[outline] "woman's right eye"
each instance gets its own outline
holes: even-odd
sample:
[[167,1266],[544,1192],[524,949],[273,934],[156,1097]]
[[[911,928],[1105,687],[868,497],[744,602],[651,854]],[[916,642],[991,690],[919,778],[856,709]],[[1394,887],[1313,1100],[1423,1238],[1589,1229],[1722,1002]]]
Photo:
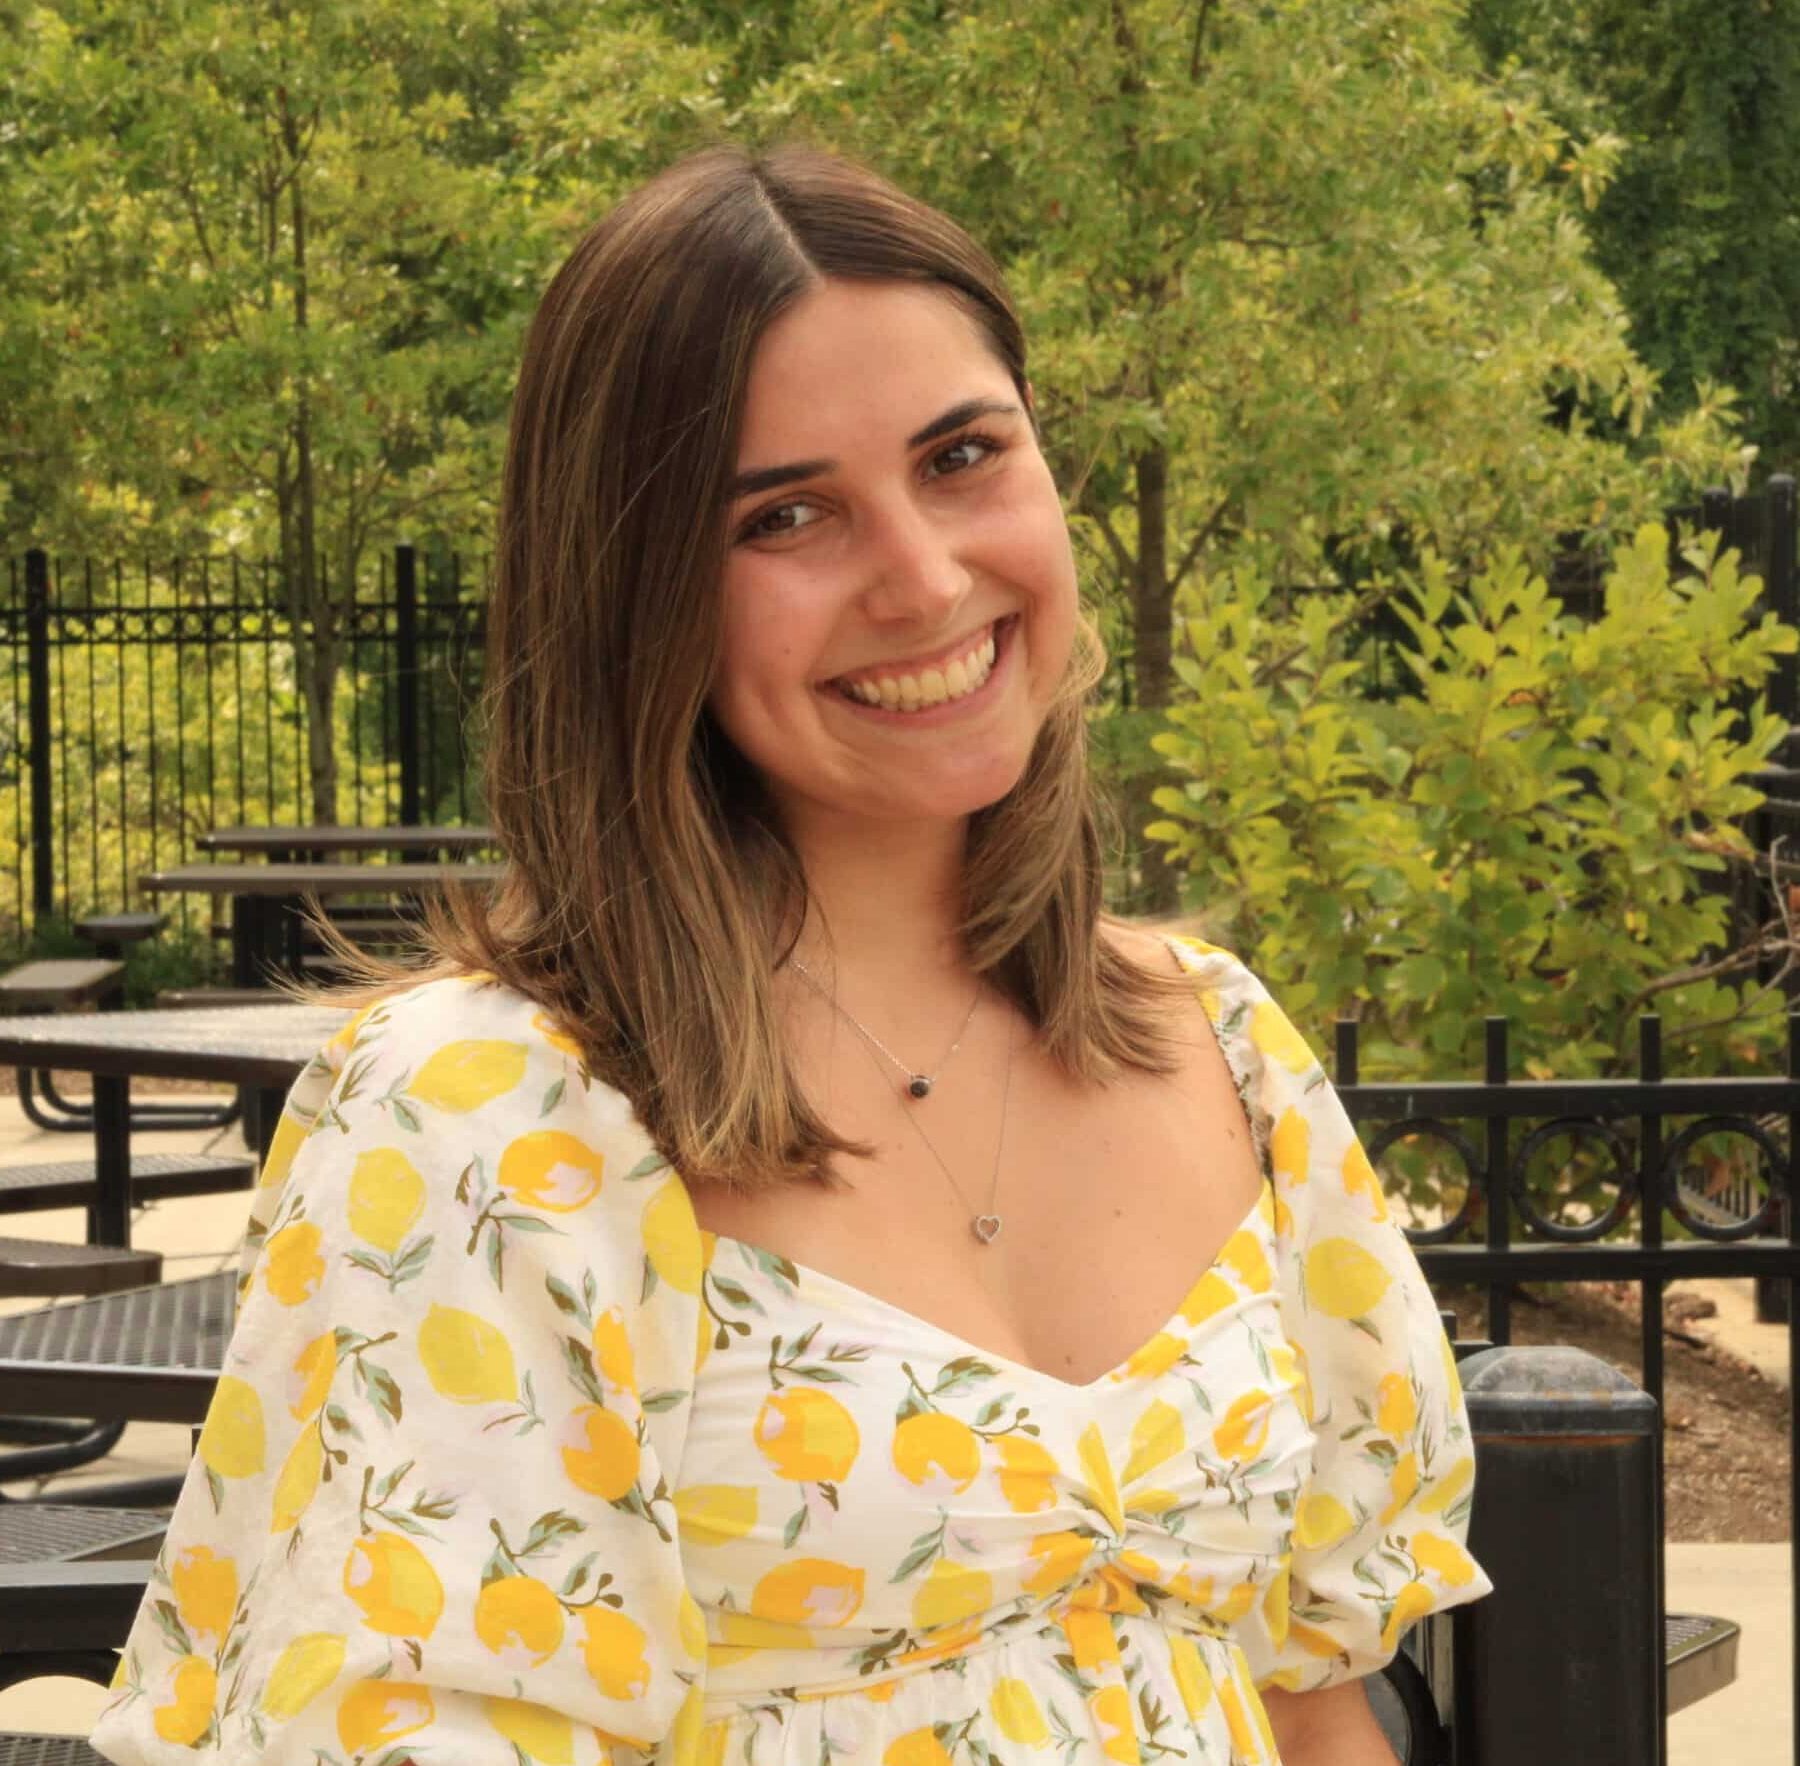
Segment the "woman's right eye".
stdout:
[[776,538],[799,531],[812,523],[793,520],[773,527],[766,525],[776,517],[812,513],[811,506],[803,503],[789,502],[769,507],[750,519],[740,530],[738,537],[740,541],[762,538]]

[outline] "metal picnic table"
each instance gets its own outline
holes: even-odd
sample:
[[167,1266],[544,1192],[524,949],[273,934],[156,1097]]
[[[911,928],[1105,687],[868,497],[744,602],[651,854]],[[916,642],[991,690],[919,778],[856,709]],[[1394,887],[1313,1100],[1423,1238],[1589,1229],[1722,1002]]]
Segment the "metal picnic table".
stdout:
[[293,910],[304,898],[361,895],[413,897],[453,881],[494,884],[504,875],[505,865],[495,862],[383,863],[321,860],[313,862],[288,861],[192,863],[140,876],[138,885],[146,892],[164,894],[200,893],[231,898],[234,983],[242,988],[262,985],[268,971],[296,967],[288,933],[298,931],[299,921]]
[[306,855],[339,852],[387,852],[404,855],[474,853],[497,845],[495,832],[488,827],[450,825],[418,826],[279,825],[224,827],[200,836],[196,843],[205,852],[232,852],[289,861],[302,860]]
[[[61,1017],[0,1020],[0,1063],[88,1072],[93,1081],[96,1149],[96,1242],[128,1245],[130,1232],[128,1090],[130,1077],[214,1079],[250,1088],[258,1095],[253,1151],[265,1158],[286,1091],[315,1053],[351,1016],[343,1009],[284,1004],[204,1010],[149,1010]],[[226,1272],[108,1294],[0,1317],[0,1395],[12,1415],[196,1422],[202,1420],[233,1320],[234,1277]]]

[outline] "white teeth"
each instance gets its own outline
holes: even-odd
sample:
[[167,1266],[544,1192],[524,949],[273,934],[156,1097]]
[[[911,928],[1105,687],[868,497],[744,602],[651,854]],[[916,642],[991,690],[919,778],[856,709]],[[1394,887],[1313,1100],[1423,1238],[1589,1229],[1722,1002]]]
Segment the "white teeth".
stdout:
[[926,669],[915,675],[882,676],[879,680],[843,681],[843,690],[860,703],[892,710],[913,711],[962,697],[984,686],[997,657],[997,645],[992,627],[982,642],[965,656],[955,659],[941,669]]

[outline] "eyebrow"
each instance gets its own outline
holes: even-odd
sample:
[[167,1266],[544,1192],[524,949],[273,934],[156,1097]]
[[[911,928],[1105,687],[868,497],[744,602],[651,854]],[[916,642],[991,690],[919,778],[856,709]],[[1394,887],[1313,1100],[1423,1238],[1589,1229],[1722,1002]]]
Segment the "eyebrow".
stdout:
[[[732,479],[727,490],[727,500],[731,501],[836,469],[836,460],[820,458],[741,472]],[[907,439],[905,446],[910,450],[961,427],[977,417],[987,415],[1021,415],[1021,406],[985,397],[962,401],[947,410]]]

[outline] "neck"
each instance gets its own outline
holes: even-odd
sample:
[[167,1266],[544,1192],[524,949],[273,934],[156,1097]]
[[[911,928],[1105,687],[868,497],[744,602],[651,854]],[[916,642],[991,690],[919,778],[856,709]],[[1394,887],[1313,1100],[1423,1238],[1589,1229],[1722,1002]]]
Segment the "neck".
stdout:
[[957,938],[967,823],[962,820],[928,824],[870,822],[825,828],[790,819],[790,832],[806,874],[811,906],[795,952],[815,975],[835,977],[862,998],[917,997],[940,986],[966,987],[969,974]]

